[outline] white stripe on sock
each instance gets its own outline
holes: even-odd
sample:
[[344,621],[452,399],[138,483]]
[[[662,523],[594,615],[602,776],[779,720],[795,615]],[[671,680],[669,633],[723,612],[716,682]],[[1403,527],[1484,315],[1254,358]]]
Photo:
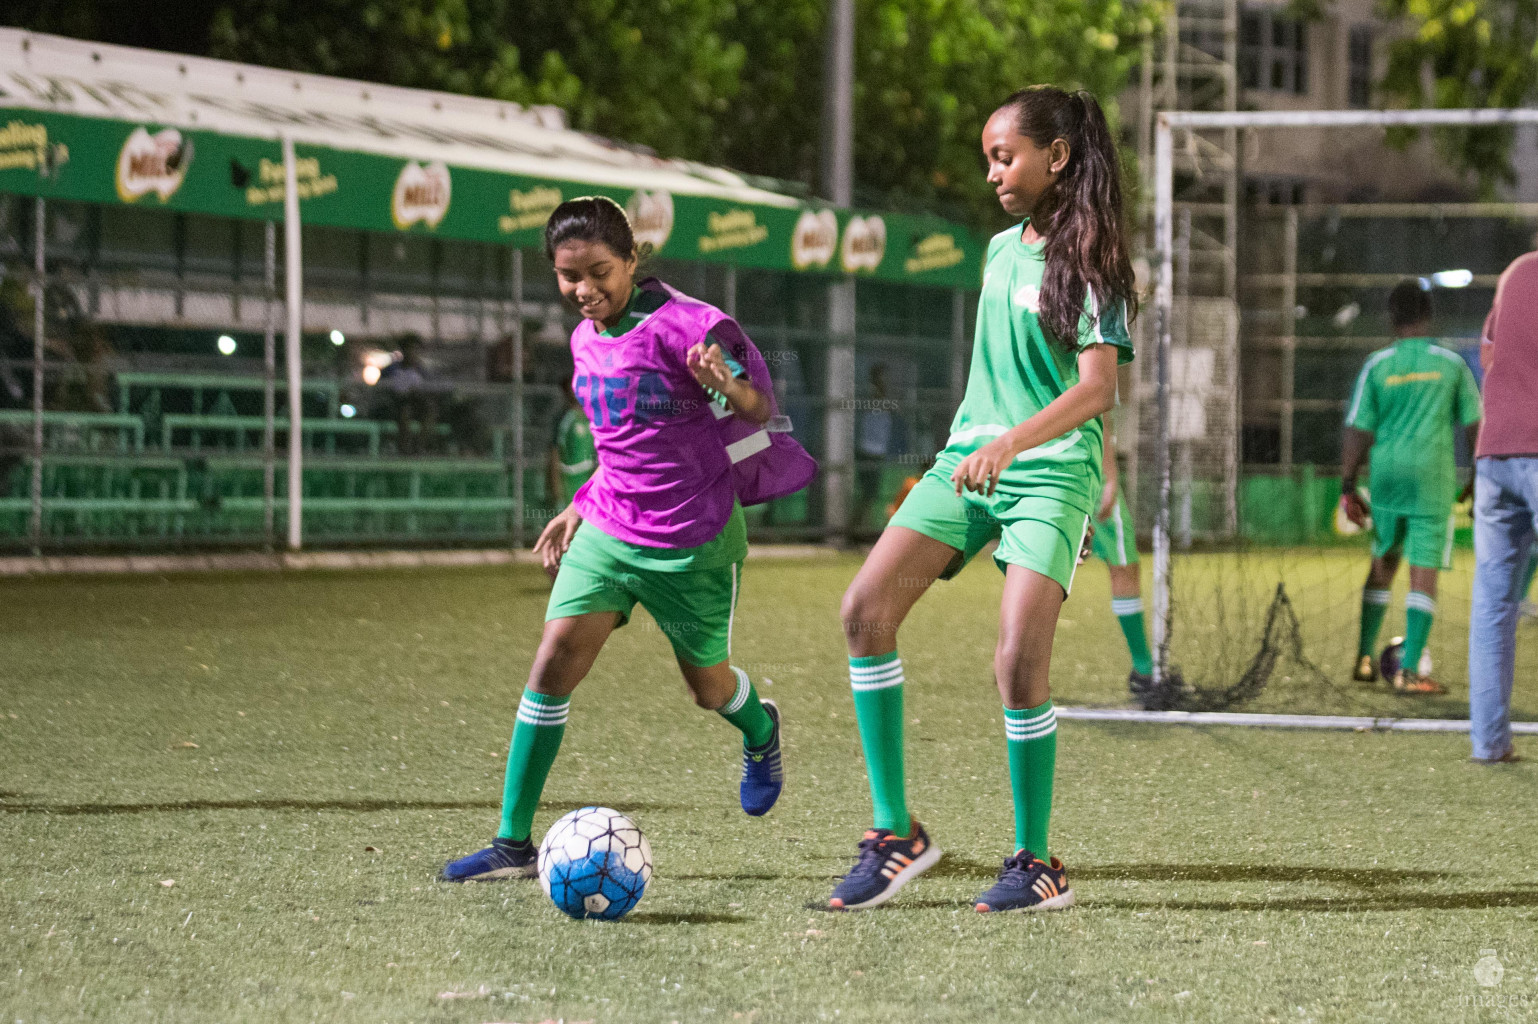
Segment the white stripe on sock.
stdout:
[[569,711],[569,701],[558,705],[541,705],[530,702],[521,702],[516,720],[535,726],[553,726],[566,724]]
[[1413,609],[1422,611],[1428,614],[1434,614],[1436,610],[1436,603],[1435,599],[1421,592],[1412,591],[1407,595],[1406,602],[1407,609]]
[[901,665],[896,665],[877,673],[864,675],[851,672],[851,684],[855,686],[885,684],[895,680],[901,680],[904,674]]
[[1390,590],[1369,589],[1364,589],[1362,599],[1364,603],[1378,605],[1389,605],[1391,598]]
[[902,663],[900,658],[887,663],[871,666],[850,666],[850,674],[852,679],[866,679],[888,675],[894,672],[901,673]]
[[743,670],[731,665],[731,671],[736,675],[737,683],[733,695],[726,704],[717,711],[724,716],[734,714],[741,710],[745,705],[751,691],[751,684],[747,673]]
[[1111,606],[1114,614],[1118,617],[1141,613],[1145,610],[1141,597],[1132,598],[1112,599]]
[[1047,735],[1056,730],[1056,719],[1055,708],[1042,715],[1024,720],[1005,717],[1006,738],[1013,741],[1032,739]]
[[851,682],[851,689],[855,692],[866,692],[904,685],[904,679],[900,673],[895,678],[885,681],[867,683]]

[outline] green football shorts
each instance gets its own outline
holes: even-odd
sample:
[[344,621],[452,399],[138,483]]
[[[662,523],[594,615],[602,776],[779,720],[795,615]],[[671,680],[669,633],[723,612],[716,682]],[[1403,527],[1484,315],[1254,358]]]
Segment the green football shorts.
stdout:
[[652,616],[658,629],[666,635],[678,659],[698,667],[713,666],[729,659],[732,623],[741,575],[741,561],[707,569],[667,571],[639,568],[622,561],[604,547],[590,541],[594,532],[584,524],[577,532],[564,555],[547,606],[546,621],[596,612],[617,612],[620,626],[627,624],[637,601]]
[[887,525],[906,527],[958,550],[958,554],[940,578],[951,579],[992,539],[1000,541],[993,557],[1001,572],[1008,565],[1019,565],[1051,578],[1070,593],[1079,551],[1089,524],[1089,515],[1061,500],[1042,496],[1014,496],[997,493],[987,498],[971,492],[958,496],[948,477],[954,466],[942,469],[937,463],[912,489]]
[[1124,495],[1118,490],[1116,503],[1111,512],[1105,519],[1096,521],[1092,542],[1092,553],[1111,566],[1125,566],[1137,564],[1139,560],[1133,520]]
[[1380,558],[1391,552],[1404,550],[1411,566],[1444,570],[1450,568],[1454,531],[1453,519],[1448,515],[1406,515],[1374,507],[1372,511],[1374,535],[1372,553],[1374,558]]

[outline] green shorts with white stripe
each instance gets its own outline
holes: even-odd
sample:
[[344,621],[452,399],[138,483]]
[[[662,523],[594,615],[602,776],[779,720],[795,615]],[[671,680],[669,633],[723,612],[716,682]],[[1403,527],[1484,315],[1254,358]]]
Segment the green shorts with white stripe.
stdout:
[[639,567],[623,559],[612,544],[606,544],[584,525],[563,557],[547,606],[546,621],[596,612],[617,612],[619,627],[627,624],[637,602],[650,613],[657,629],[666,635],[678,659],[702,668],[719,664],[730,658],[732,625],[741,579],[741,560],[710,568],[670,571]]
[[1374,536],[1372,550],[1373,558],[1380,558],[1393,552],[1403,552],[1411,566],[1444,570],[1451,568],[1451,557],[1454,535],[1454,524],[1451,516],[1435,514],[1427,515],[1402,514],[1390,509],[1373,506],[1372,511]]
[[1077,556],[1089,523],[1089,514],[1068,502],[1046,494],[1017,495],[1001,490],[985,497],[970,491],[958,496],[949,478],[961,457],[943,451],[935,464],[911,490],[887,525],[910,529],[956,549],[957,554],[940,578],[950,579],[990,542],[999,542],[992,558],[1002,572],[1009,565],[1017,565],[1050,577],[1070,593],[1077,564]]
[[1110,566],[1125,566],[1137,564],[1139,559],[1136,543],[1135,524],[1123,493],[1118,491],[1116,503],[1108,516],[1096,521],[1092,544],[1092,553]]

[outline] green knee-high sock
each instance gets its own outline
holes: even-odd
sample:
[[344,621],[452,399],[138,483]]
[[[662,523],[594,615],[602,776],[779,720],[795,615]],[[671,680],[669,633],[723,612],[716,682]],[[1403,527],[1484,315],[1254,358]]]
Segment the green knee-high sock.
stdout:
[[1036,708],[1024,709],[1004,708],[1008,759],[1015,814],[1015,849],[1026,849],[1042,860],[1048,860],[1048,834],[1055,769],[1056,735],[1056,718],[1053,703],[1049,700]]
[[1531,551],[1525,571],[1521,593],[1522,597],[1526,598],[1531,589],[1534,577],[1538,572],[1538,546]]
[[859,731],[866,764],[873,805],[875,827],[888,829],[898,836],[907,837],[912,829],[905,798],[903,719],[903,671],[900,659],[895,651],[888,654],[850,659],[850,675]]
[[734,666],[730,668],[735,675],[737,682],[733,696],[716,712],[743,733],[745,747],[760,747],[772,738],[774,726],[746,672]]
[[1418,671],[1421,658],[1433,623],[1436,606],[1434,597],[1412,589],[1406,597],[1406,636],[1403,653],[1402,666],[1404,670],[1413,673]]
[[1369,656],[1373,654],[1390,599],[1390,591],[1385,589],[1364,588],[1362,595],[1359,638],[1358,657]]
[[1144,622],[1144,607],[1140,596],[1127,598],[1112,598],[1111,606],[1124,634],[1132,660],[1133,671],[1141,675],[1150,675],[1153,670],[1153,661]]
[[544,784],[559,749],[568,715],[570,698],[548,696],[526,689],[521,701],[508,755],[500,826],[497,834],[498,838],[524,840],[529,838],[533,819]]

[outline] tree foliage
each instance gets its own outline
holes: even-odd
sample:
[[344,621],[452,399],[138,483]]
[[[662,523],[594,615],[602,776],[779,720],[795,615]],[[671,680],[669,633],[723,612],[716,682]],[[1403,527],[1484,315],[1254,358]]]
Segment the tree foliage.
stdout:
[[[1384,0],[1384,14],[1403,19],[1408,31],[1390,44],[1388,66],[1380,90],[1407,106],[1452,108],[1521,107],[1538,98],[1538,0]],[[1513,130],[1498,128],[1438,128],[1434,134],[1440,150],[1455,168],[1475,174],[1484,192],[1516,179],[1510,160]]]
[[[827,0],[186,0],[159,5],[154,25],[145,26],[140,5],[112,0],[22,0],[19,23],[38,29],[346,77],[564,107],[575,126],[663,153],[816,186],[823,88],[822,63]],[[1140,39],[1159,22],[1158,0],[856,0],[855,191],[860,202],[937,209],[983,223],[998,218],[996,202],[980,171],[977,137],[985,118],[1002,98],[1023,85],[1040,82],[1094,91],[1111,109],[1137,55]]]

